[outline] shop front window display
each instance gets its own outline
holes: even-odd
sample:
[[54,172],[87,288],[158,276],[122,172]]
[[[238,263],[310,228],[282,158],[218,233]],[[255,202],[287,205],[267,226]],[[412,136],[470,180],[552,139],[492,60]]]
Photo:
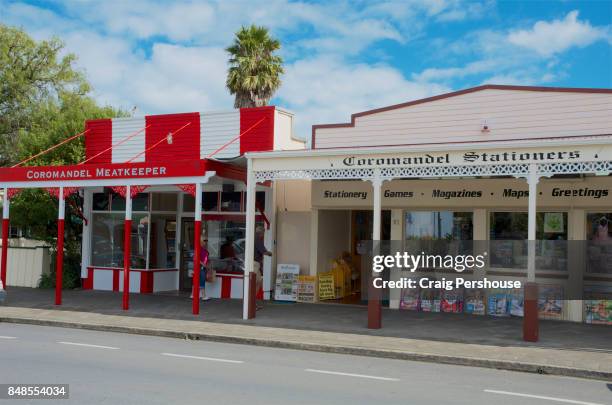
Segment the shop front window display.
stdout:
[[405,213],[405,249],[413,251],[423,251],[429,254],[438,254],[442,255],[451,254],[469,254],[473,249],[473,212],[433,211],[410,211]]
[[587,273],[612,274],[612,213],[589,213],[587,216],[587,242]]
[[[234,219],[210,220],[205,220],[205,228],[208,239],[209,260],[211,268],[217,271],[232,272],[244,272],[245,241],[246,227],[244,217]],[[263,226],[263,222],[257,221],[256,227]]]
[[[490,217],[490,261],[491,267],[496,268],[526,269],[528,260],[528,214],[524,212],[491,212]],[[566,212],[538,212],[536,218],[536,270],[546,270],[567,271],[567,251],[568,221]]]
[[[124,229],[124,214],[120,213],[94,213],[92,222],[93,224],[92,237],[92,264],[95,266],[106,267],[123,267]],[[149,214],[133,214],[131,230],[131,244],[130,267],[135,268],[142,269],[146,268],[146,256],[149,221]]]

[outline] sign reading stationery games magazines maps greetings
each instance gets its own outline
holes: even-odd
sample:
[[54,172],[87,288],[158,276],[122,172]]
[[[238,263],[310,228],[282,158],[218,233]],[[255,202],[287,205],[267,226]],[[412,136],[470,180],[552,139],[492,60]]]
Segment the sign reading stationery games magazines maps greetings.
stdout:
[[275,288],[275,300],[284,301],[290,301],[295,302],[297,299],[297,278],[299,275],[299,265],[295,264],[278,264]]

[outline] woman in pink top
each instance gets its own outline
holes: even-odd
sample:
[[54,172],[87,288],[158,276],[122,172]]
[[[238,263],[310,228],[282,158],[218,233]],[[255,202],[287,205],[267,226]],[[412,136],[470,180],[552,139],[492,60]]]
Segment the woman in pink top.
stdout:
[[210,300],[210,297],[207,297],[205,293],[206,273],[207,268],[209,261],[209,252],[207,248],[208,239],[203,234],[200,239],[201,248],[200,249],[200,298],[204,301]]

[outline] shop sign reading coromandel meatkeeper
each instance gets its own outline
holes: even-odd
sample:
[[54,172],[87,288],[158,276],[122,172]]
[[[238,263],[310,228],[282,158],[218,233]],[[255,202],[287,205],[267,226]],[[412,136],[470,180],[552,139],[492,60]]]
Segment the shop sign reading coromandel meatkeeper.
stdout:
[[330,162],[332,167],[348,167],[352,168],[369,167],[391,167],[437,165],[476,165],[499,164],[542,163],[555,163],[612,160],[612,145],[590,145],[564,148],[555,147],[547,148],[503,149],[479,150],[440,152],[424,152],[366,155],[350,155],[336,158]]
[[60,166],[38,166],[7,168],[0,168],[0,182],[53,181],[93,180],[112,179],[151,178],[201,176],[206,172],[205,162],[199,161],[185,161],[168,164],[139,162],[133,163],[103,164]]

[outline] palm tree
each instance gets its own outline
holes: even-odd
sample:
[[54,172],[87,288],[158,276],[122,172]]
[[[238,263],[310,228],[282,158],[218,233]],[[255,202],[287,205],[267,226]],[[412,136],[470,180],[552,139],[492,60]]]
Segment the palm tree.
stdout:
[[234,108],[265,106],[279,87],[281,83],[280,77],[283,72],[282,57],[272,54],[280,48],[280,42],[270,36],[267,28],[260,26],[251,25],[250,27],[243,26],[235,35],[233,44],[226,49],[230,56],[226,85],[231,94],[235,95]]

